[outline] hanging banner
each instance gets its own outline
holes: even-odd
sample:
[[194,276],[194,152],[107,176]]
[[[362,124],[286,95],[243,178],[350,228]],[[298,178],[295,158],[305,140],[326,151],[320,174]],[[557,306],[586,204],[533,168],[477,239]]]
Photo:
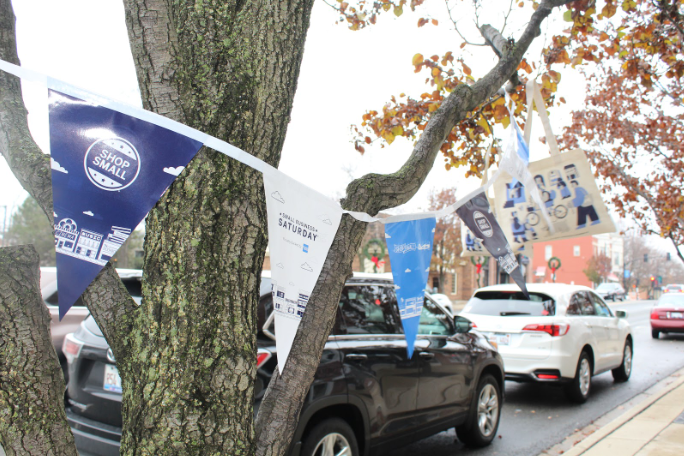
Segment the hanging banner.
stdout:
[[461,220],[461,240],[462,246],[461,257],[472,257],[489,256],[488,252],[485,248],[480,239],[477,238],[465,224]]
[[436,222],[434,217],[385,224],[385,236],[388,247],[392,272],[396,289],[397,300],[407,345],[408,358],[412,357],[424,300],[424,291],[427,285],[432,254]]
[[479,191],[468,201],[456,211],[465,224],[497,261],[500,267],[513,278],[525,295],[529,299],[524,277],[520,266],[501,228],[492,213],[487,197],[483,191]]
[[312,190],[295,180],[280,172],[265,172],[264,183],[268,215],[269,244],[271,264],[272,287],[275,315],[275,331],[279,370],[283,372],[291,347],[309,298],[317,281],[342,217],[342,209],[336,202]]
[[531,197],[529,187],[512,182],[510,178],[502,177],[494,185],[498,215],[506,235],[512,242],[512,248],[517,251],[524,243],[547,241],[611,232],[616,230],[612,220],[602,199],[586,156],[582,150],[577,149],[573,151],[557,154],[542,160],[530,163],[529,168],[534,180],[534,190],[539,191],[542,196],[542,207]]
[[59,311],[61,319],[142,220],[201,147],[201,143],[169,130],[107,108],[50,90],[49,95],[49,120],[57,276],[59,293]]

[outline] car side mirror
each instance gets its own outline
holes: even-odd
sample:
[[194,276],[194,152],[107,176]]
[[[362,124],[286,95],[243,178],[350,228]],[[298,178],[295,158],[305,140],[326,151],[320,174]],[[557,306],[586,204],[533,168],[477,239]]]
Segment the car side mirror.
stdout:
[[623,310],[616,310],[615,315],[616,313],[616,317],[621,318],[627,318],[627,312]]
[[466,318],[458,315],[454,316],[454,320],[455,333],[460,334],[464,334],[469,332],[473,327],[472,322]]

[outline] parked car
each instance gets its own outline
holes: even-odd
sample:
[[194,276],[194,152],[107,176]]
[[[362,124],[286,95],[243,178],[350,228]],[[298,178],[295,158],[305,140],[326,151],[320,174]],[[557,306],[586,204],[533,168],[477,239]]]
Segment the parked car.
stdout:
[[602,283],[593,291],[604,300],[608,300],[617,301],[617,300],[624,301],[626,298],[626,293],[623,287],[616,283]]
[[670,333],[684,333],[684,293],[673,292],[664,294],[661,296],[651,311],[650,320],[653,338],[658,339],[661,333],[665,334]]
[[493,342],[497,344],[504,363],[506,380],[552,383],[563,385],[571,399],[582,404],[589,398],[592,376],[611,370],[615,381],[625,381],[629,379],[632,367],[633,339],[625,311],[613,311],[588,287],[559,284],[527,284],[531,300],[526,300],[518,287],[514,285],[498,285],[478,289],[460,314],[468,319]]
[[663,293],[684,293],[684,285],[678,284],[669,284],[663,288]]
[[[62,351],[63,343],[65,336],[70,333],[77,331],[81,323],[89,313],[89,311],[80,297],[60,322],[59,317],[58,297],[57,280],[57,272],[55,267],[40,267],[41,276],[40,283],[42,297],[51,315],[51,333],[53,345],[57,353],[59,360],[65,370],[66,366],[66,358]],[[140,293],[140,283],[142,275],[142,270],[124,269],[116,269],[124,283],[131,293],[139,299]]]
[[[476,447],[489,444],[496,435],[503,398],[503,364],[500,356],[484,336],[470,329],[470,322],[461,317],[451,317],[442,306],[426,296],[424,303],[414,355],[408,359],[393,283],[389,274],[361,274],[349,279],[342,293],[333,331],[326,345],[310,391],[301,412],[290,455],[344,454],[349,456],[368,455],[406,444],[455,426],[459,438],[468,445]],[[71,378],[68,386],[66,412],[79,450],[104,455],[118,455],[121,429],[121,383],[111,351],[93,319],[88,317],[77,332],[67,337],[65,344]],[[258,317],[259,326],[255,396],[255,413],[260,404],[270,379],[277,367],[277,351],[275,346],[270,276],[266,274],[262,278]]]

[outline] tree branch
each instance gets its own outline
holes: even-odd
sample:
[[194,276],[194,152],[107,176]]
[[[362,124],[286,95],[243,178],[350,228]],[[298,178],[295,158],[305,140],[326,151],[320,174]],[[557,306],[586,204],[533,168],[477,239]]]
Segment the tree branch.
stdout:
[[0,440],[8,454],[73,456],[77,454],[73,436],[66,419],[63,403],[64,379],[50,335],[50,315],[41,298],[39,286],[39,257],[32,245],[23,245],[0,249],[0,352]]
[[418,190],[426,178],[444,140],[453,127],[481,103],[490,97],[511,77],[534,38],[540,34],[540,24],[551,12],[553,8],[570,2],[570,0],[544,0],[533,14],[516,44],[505,48],[501,58],[495,67],[486,75],[471,86],[460,85],[448,96],[432,117],[408,160],[400,170],[393,174],[387,175],[370,174],[353,181],[347,188],[347,197],[341,201],[345,209],[375,214],[380,211],[406,203]]
[[[298,416],[311,384],[325,344],[332,328],[341,292],[347,277],[352,273],[352,263],[368,225],[348,215],[344,215],[317,283],[308,302],[282,375],[275,373],[262,400],[256,422],[257,456],[273,456],[286,453],[298,422],[292,418]],[[408,160],[398,172],[388,175],[369,174],[352,182],[347,189],[347,197],[341,202],[345,209],[375,214],[381,210],[402,204],[409,200],[421,186],[432,167],[440,146],[451,129],[471,111],[494,94],[515,70],[532,40],[538,35],[539,25],[550,13],[553,6],[560,2],[544,1],[533,15],[518,44],[511,49],[487,75],[472,86],[460,85],[446,99],[432,117]]]

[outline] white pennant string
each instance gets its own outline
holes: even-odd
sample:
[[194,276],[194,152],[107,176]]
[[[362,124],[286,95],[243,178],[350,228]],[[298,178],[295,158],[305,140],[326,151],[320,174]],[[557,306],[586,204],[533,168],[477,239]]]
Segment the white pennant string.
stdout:
[[[0,59],[0,69],[15,76],[27,81],[36,82],[63,93],[126,114],[186,136],[201,142],[207,146],[263,173],[284,173],[265,162],[250,154],[226,142],[181,123],[149,111],[122,103],[82,89],[32,70],[26,69]],[[485,185],[473,191],[453,204],[440,210],[420,213],[396,215],[384,218],[378,218],[362,212],[342,210],[359,221],[370,223],[379,222],[384,224],[432,217],[441,218],[451,214],[472,198],[476,194],[483,191],[487,191],[496,180],[501,172],[501,167]],[[313,189],[309,189],[314,192],[320,193]]]

